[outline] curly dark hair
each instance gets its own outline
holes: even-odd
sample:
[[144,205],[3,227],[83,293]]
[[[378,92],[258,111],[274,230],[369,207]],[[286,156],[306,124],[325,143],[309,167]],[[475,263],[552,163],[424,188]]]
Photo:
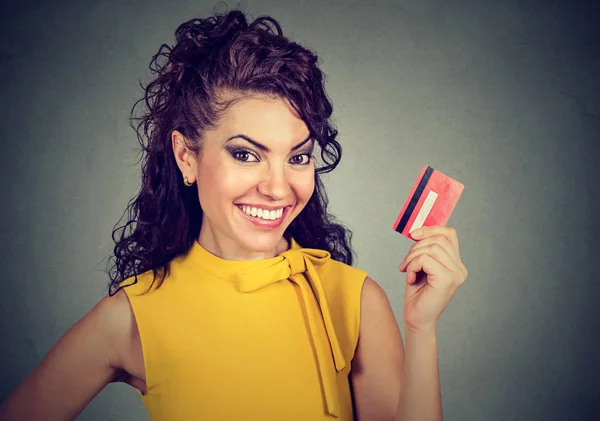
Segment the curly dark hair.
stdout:
[[[279,22],[268,16],[262,16],[248,24],[245,14],[237,9],[203,19],[197,18],[181,24],[175,32],[176,42],[174,46],[162,45],[152,59],[149,67],[155,78],[144,88],[145,94],[132,108],[130,120],[142,149],[142,182],[138,195],[129,202],[125,212],[113,230],[114,254],[109,257],[108,274],[110,278],[109,294],[114,296],[123,280],[139,275],[151,269],[159,287],[169,272],[168,262],[177,256],[188,251],[199,234],[203,212],[200,206],[197,190],[185,187],[172,150],[171,134],[175,129],[182,133],[192,153],[200,154],[204,132],[217,124],[221,115],[235,100],[222,100],[219,94],[225,91],[237,93],[239,97],[256,94],[264,94],[287,100],[306,124],[320,148],[324,165],[315,169],[315,190],[304,209],[286,229],[284,236],[289,242],[291,236],[304,247],[328,250],[333,259],[352,265],[354,252],[351,247],[352,232],[327,213],[328,200],[319,175],[334,170],[341,158],[341,146],[336,140],[337,132],[330,121],[332,107],[324,88],[324,75],[318,66],[318,57],[311,51],[284,37]],[[134,113],[139,105],[145,106],[144,112],[137,118]],[[125,225],[118,226],[125,217]]]

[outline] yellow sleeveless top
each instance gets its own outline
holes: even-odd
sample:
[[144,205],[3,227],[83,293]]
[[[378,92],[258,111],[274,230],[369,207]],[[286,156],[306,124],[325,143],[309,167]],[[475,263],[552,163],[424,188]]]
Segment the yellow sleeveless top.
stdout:
[[367,272],[331,259],[330,253],[323,250],[303,248],[292,238],[290,249],[273,258],[255,261],[234,261],[222,259],[208,251],[195,241],[188,252],[172,260],[169,265],[170,272],[160,287],[153,286],[148,293],[153,276],[150,270],[138,276],[138,283],[131,277],[121,283],[130,301],[139,330],[144,358],[147,392],[142,399],[151,421],[249,421],[292,420],[305,421],[354,419],[349,375],[359,333],[361,291]]

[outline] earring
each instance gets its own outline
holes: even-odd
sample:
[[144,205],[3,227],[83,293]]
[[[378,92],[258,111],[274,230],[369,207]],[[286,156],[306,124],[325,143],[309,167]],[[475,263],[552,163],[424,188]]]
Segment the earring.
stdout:
[[187,176],[184,176],[184,184],[188,187],[192,186],[193,184],[194,183],[189,183],[187,179]]

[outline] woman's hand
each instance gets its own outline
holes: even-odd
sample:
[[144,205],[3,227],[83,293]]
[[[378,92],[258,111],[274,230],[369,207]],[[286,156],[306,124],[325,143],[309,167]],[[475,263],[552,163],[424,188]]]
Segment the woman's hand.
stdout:
[[435,331],[439,317],[459,287],[467,279],[468,271],[460,259],[457,233],[454,228],[443,226],[430,226],[414,230],[411,234],[416,241],[399,267],[400,272],[406,272],[406,281],[404,315],[404,322],[407,329],[417,332]]

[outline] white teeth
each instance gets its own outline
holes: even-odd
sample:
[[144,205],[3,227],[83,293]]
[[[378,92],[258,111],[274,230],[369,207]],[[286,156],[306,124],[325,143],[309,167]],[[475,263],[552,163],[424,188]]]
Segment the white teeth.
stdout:
[[249,215],[260,218],[266,220],[273,220],[281,218],[283,213],[283,208],[276,210],[263,210],[255,207],[241,206],[242,210]]

